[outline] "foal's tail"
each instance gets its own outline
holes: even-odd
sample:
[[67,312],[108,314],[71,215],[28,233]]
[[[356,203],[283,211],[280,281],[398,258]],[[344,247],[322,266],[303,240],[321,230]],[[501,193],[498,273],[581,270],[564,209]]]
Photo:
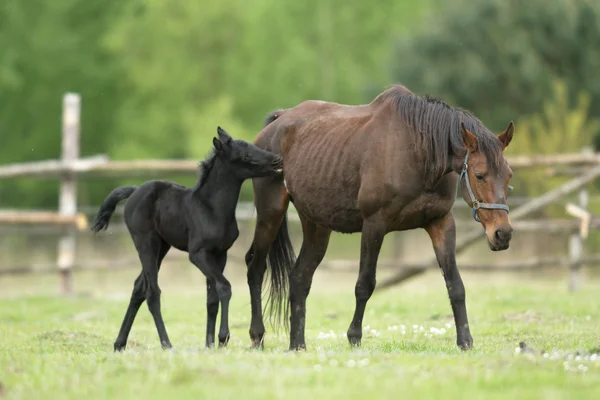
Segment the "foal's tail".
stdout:
[[[283,316],[285,330],[288,330],[289,310],[289,299],[288,295],[289,285],[289,277],[291,270],[295,263],[296,257],[290,238],[288,230],[287,213],[286,213],[280,226],[275,239],[271,246],[268,256],[268,266],[270,270],[271,280],[270,290],[267,301],[271,323],[276,329],[281,322]],[[276,323],[273,323],[274,316]]]
[[131,195],[137,188],[137,186],[122,186],[114,189],[106,198],[100,208],[91,229],[92,232],[97,233],[101,230],[108,228],[109,221],[116,208],[117,204],[121,201],[131,196]]

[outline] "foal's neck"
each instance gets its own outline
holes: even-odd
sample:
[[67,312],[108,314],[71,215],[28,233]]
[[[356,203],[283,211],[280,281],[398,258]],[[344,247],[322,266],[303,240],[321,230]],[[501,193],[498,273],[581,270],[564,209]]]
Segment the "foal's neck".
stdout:
[[210,170],[204,172],[206,176],[202,185],[193,188],[193,197],[197,200],[210,206],[216,215],[227,217],[231,215],[235,216],[235,212],[237,205],[243,181],[233,175],[228,167],[227,163],[219,158],[216,158]]

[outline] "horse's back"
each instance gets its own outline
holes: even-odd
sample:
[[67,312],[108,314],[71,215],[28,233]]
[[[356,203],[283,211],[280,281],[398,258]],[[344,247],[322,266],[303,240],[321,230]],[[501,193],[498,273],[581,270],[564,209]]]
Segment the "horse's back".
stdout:
[[284,160],[284,172],[287,189],[294,200],[295,206],[314,222],[331,227],[337,231],[346,232],[359,231],[362,227],[362,218],[357,201],[361,183],[361,176],[365,167],[365,160],[372,154],[378,152],[377,148],[382,147],[381,140],[387,137],[386,122],[370,105],[353,106],[321,101],[310,100],[282,112],[279,117],[264,128],[255,141],[259,146],[282,155]]

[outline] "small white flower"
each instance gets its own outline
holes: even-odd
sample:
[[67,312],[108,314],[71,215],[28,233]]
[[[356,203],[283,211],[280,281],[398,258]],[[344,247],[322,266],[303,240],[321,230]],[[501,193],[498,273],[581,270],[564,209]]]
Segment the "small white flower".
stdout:
[[369,364],[369,359],[367,358],[365,358],[361,360],[358,363],[359,367],[366,366]]
[[322,370],[322,366],[318,364],[314,366],[314,368],[316,371],[320,371]]
[[338,361],[336,359],[332,359],[329,361],[329,365],[333,367],[337,367],[338,365]]
[[353,368],[355,365],[356,364],[354,360],[348,360],[346,364],[348,367]]

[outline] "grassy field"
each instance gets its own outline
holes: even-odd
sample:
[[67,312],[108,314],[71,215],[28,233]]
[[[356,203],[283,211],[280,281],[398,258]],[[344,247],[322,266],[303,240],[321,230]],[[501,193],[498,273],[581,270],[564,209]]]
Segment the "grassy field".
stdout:
[[[75,277],[79,294],[71,298],[56,298],[57,279],[53,275],[0,279],[0,397],[8,399],[185,399],[190,398],[225,399],[379,399],[398,398],[525,399],[600,398],[600,363],[595,353],[600,343],[600,283],[589,280],[579,293],[567,294],[565,280],[505,278],[500,276],[464,275],[467,288],[467,301],[475,348],[464,353],[456,349],[454,328],[442,278],[434,272],[394,290],[375,294],[368,305],[362,349],[350,349],[344,334],[351,318],[354,304],[353,289],[355,275],[318,271],[308,304],[307,353],[287,353],[288,335],[275,336],[269,326],[265,352],[248,351],[249,300],[242,274],[236,274],[231,312],[232,338],[228,350],[204,350],[205,298],[203,280],[199,273],[186,266],[181,270],[165,271],[161,278],[165,322],[175,349],[162,351],[147,306],[141,309],[130,337],[130,348],[123,354],[114,354],[111,348],[128,301],[128,291],[137,269],[110,274],[82,273]],[[522,340],[537,352],[517,353],[515,349]]]

